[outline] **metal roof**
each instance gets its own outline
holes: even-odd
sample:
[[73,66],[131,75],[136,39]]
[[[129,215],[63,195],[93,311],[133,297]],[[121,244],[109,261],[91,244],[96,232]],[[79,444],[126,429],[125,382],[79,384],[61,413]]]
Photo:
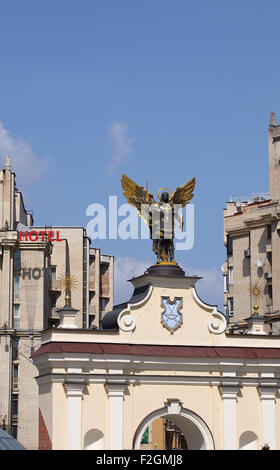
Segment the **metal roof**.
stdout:
[[0,450],[26,450],[16,439],[11,436],[1,429],[0,430]]

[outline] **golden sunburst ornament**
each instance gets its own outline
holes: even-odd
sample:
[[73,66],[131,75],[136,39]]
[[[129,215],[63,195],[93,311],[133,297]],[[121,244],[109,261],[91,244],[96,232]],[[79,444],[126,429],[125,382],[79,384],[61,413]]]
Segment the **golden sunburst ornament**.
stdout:
[[258,304],[259,300],[263,297],[264,293],[264,290],[262,284],[258,281],[256,281],[252,283],[251,282],[249,292],[254,301],[254,313],[257,314],[258,314],[258,308],[259,308]]
[[70,301],[71,291],[77,288],[78,281],[74,275],[67,274],[65,275],[61,275],[60,278],[59,282],[61,289],[65,291],[65,301],[66,305],[70,305]]

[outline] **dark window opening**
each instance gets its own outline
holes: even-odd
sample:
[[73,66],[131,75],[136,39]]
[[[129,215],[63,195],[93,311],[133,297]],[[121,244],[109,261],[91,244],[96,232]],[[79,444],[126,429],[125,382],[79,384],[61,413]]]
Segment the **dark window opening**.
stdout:
[[12,394],[11,412],[12,416],[12,420],[15,419],[17,419],[18,415],[18,395],[16,394]]
[[50,297],[50,303],[52,308],[55,307],[56,307],[57,297],[57,295],[55,294],[51,294]]
[[271,225],[267,225],[267,239],[270,240],[271,240],[271,236],[272,230],[271,229]]
[[108,303],[108,299],[104,298],[101,298],[100,301],[100,305],[101,311],[105,311],[107,303]]
[[13,267],[14,271],[20,271],[21,269],[21,256],[19,248],[18,250],[17,248],[14,252]]
[[12,357],[13,361],[17,360],[18,359],[19,349],[19,339],[13,339],[12,342]]
[[229,256],[233,254],[233,246],[232,237],[228,235],[227,238],[227,255]]
[[56,270],[56,266],[50,266],[50,279],[52,280],[56,280],[56,276],[57,278],[56,273],[57,275]]
[[11,434],[13,438],[17,439],[17,432],[18,426],[15,424],[14,423],[11,427]]
[[13,388],[17,389],[18,387],[18,364],[13,364]]
[[234,312],[234,305],[233,298],[229,298],[228,301],[228,314],[229,316],[233,316]]

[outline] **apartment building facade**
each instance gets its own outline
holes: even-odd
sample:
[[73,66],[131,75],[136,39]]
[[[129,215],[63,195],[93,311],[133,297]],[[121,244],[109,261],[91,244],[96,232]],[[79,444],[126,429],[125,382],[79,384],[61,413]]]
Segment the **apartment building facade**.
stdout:
[[113,307],[113,257],[101,254],[99,249],[90,247],[90,241],[83,227],[45,227],[34,226],[33,216],[25,208],[21,192],[17,190],[15,183],[15,175],[11,170],[9,157],[7,157],[6,168],[0,171],[0,378],[0,426],[19,440],[26,449],[38,449],[38,387],[35,379],[36,371],[30,358],[33,351],[39,346],[42,330],[49,327],[56,327],[59,323],[58,310],[65,305],[65,294],[61,280],[66,276],[71,275],[75,281],[75,288],[71,292],[71,304],[78,310],[77,325],[79,329],[99,327],[103,315]]
[[236,323],[236,327],[244,327],[246,332],[246,318],[253,314],[254,299],[251,294],[252,287],[257,285],[260,291],[260,295],[257,301],[259,315],[264,316],[267,331],[271,334],[279,334],[280,329],[280,266],[278,261],[280,254],[280,125],[276,125],[275,114],[271,113],[268,135],[269,173],[269,194],[254,194],[247,198],[239,197],[232,198],[224,211],[224,241],[227,251],[227,257],[224,267],[224,284],[226,313],[230,323]]

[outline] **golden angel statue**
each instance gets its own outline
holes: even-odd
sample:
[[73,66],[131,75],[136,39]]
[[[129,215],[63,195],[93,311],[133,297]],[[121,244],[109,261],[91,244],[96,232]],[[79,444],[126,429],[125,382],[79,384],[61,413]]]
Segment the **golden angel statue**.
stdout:
[[[157,193],[159,201],[155,201],[153,195],[146,189],[142,186],[136,184],[134,181],[124,174],[122,174],[121,183],[124,191],[123,193],[129,204],[136,207],[139,214],[149,226],[150,232],[150,236],[153,241],[153,250],[157,256],[157,264],[176,264],[174,257],[174,245],[173,240],[176,220],[181,222],[181,230],[183,230],[183,217],[179,215],[179,210],[187,205],[193,197],[193,193],[195,185],[195,178],[193,178],[182,186],[178,187],[173,193],[167,188],[161,188]],[[161,190],[165,190],[160,195],[159,194]]]

